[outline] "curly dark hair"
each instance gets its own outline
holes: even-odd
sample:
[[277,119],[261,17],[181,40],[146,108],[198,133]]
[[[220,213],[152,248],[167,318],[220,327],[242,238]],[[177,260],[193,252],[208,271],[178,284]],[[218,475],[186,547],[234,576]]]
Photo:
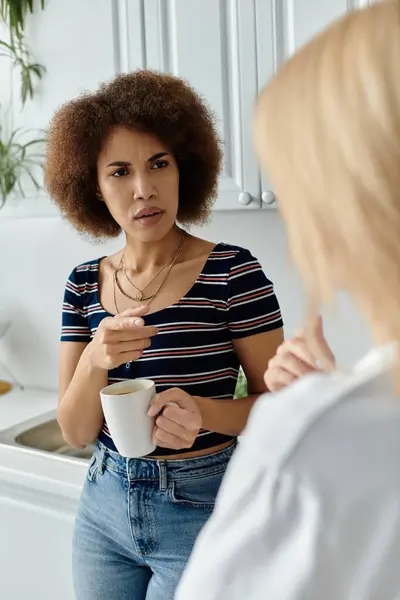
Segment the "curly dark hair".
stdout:
[[112,81],[101,86],[98,92],[85,94],[63,105],[56,113],[50,125],[47,138],[47,152],[45,168],[45,181],[48,192],[58,206],[62,214],[78,230],[95,238],[112,237],[119,235],[120,228],[109,212],[105,203],[99,201],[97,193],[97,157],[112,127],[122,126],[153,135],[166,145],[176,158],[179,170],[179,198],[178,221],[185,224],[201,223],[206,220],[217,195],[218,178],[222,161],[222,146],[217,134],[214,115],[199,94],[183,79],[159,72],[141,70],[128,74],[120,75]]

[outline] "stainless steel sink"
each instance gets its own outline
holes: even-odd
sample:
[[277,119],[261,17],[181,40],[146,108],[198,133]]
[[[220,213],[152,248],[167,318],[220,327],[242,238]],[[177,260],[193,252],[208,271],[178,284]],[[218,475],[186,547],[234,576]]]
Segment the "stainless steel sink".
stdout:
[[41,451],[82,459],[90,459],[94,450],[94,445],[90,445],[83,449],[75,449],[70,447],[64,440],[62,436],[61,430],[56,419],[52,419],[29,428],[18,434],[14,439],[16,444]]

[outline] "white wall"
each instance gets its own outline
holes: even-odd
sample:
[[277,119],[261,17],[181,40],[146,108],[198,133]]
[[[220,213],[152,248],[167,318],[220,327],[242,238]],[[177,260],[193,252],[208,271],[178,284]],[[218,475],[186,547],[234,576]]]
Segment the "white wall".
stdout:
[[[57,218],[31,218],[27,219],[0,219],[0,318],[3,313],[13,319],[13,325],[4,339],[0,341],[0,360],[5,359],[8,365],[25,384],[46,387],[56,387],[57,360],[61,305],[65,281],[71,269],[80,262],[114,251],[122,241],[116,240],[100,245],[93,245],[79,237],[65,222]],[[303,313],[303,300],[301,288],[287,258],[283,225],[276,210],[252,212],[216,212],[211,224],[195,232],[213,241],[226,241],[249,248],[260,260],[268,276],[274,281],[283,312],[286,328],[286,335],[290,335],[301,322]],[[326,332],[340,363],[346,366],[354,362],[368,347],[368,337],[360,319],[347,302],[341,302],[337,315],[329,318],[326,325]]]

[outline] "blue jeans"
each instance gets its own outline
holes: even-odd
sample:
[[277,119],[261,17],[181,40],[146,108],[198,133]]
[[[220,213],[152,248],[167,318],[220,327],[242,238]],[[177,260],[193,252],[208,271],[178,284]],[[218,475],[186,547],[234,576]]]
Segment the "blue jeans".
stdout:
[[99,442],[88,471],[77,514],[73,547],[73,570],[74,586],[77,600],[172,600],[179,580],[190,554],[198,533],[211,514],[223,475],[234,450],[234,446],[203,457],[169,461],[150,459],[126,459],[111,451]]

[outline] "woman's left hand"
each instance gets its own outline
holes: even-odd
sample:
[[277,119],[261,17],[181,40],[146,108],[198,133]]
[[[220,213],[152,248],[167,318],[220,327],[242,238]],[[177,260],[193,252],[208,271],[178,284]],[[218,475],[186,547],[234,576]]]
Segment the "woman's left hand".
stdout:
[[185,448],[191,448],[202,426],[202,417],[199,406],[194,398],[189,394],[178,388],[172,388],[156,395],[149,410],[149,415],[154,417],[158,416],[155,423],[153,434],[153,441],[159,446],[166,448],[178,450]]

